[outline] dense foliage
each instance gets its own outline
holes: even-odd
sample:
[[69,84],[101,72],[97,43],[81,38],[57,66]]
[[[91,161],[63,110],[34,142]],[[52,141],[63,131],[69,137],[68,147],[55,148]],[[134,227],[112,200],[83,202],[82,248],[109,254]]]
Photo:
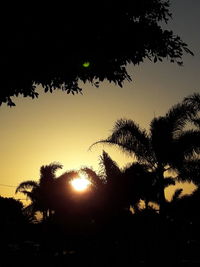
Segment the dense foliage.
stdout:
[[4,102],[11,106],[14,104],[11,96],[37,97],[36,85],[42,85],[45,92],[60,89],[72,94],[82,92],[78,81],[86,82],[88,81],[97,86],[104,79],[122,86],[124,79],[131,80],[126,70],[126,64],[139,64],[147,58],[154,62],[161,61],[166,58],[173,62],[182,63],[182,54],[191,52],[187,46],[180,38],[164,26],[172,16],[169,10],[170,5],[168,0],[126,0],[124,1],[95,1],[95,4],[88,1],[81,2],[77,1],[67,1],[62,4],[54,2],[43,8],[39,4],[27,5],[13,4],[7,8],[2,8],[1,23],[1,57],[0,104]]

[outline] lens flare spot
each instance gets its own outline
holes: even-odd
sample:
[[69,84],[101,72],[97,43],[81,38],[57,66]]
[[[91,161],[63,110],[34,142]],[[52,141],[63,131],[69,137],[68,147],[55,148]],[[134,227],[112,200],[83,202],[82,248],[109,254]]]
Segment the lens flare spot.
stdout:
[[86,61],[88,62],[85,62],[81,65],[85,68],[88,68],[90,66],[90,62]]

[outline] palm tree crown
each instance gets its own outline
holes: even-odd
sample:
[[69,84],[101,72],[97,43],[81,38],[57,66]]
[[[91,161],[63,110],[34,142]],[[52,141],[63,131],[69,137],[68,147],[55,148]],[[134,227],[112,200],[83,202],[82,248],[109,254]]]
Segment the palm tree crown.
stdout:
[[54,186],[56,175],[55,177],[55,173],[57,170],[62,168],[62,165],[58,163],[52,163],[48,165],[43,165],[40,169],[40,178],[38,182],[31,180],[30,180],[20,183],[16,189],[16,193],[20,192],[21,193],[25,194],[30,201],[31,201],[30,205],[29,205],[25,208],[27,213],[34,214],[38,211],[42,212],[44,221],[51,213],[53,200],[52,197],[52,190]]
[[167,112],[165,116],[161,116],[152,120],[150,124],[149,134],[146,130],[141,129],[139,125],[132,120],[121,119],[116,122],[111,134],[107,139],[98,141],[92,145],[100,143],[105,143],[118,146],[127,153],[133,155],[139,164],[144,164],[148,167],[149,171],[155,173],[155,181],[157,181],[159,185],[160,210],[165,201],[164,190],[165,185],[164,173],[171,168],[178,170],[183,166],[187,159],[193,157],[195,153],[199,155],[200,149],[200,131],[194,127],[187,129],[188,123],[198,124],[199,122],[198,112],[200,111],[200,94],[194,94],[184,99],[182,102],[175,105]]

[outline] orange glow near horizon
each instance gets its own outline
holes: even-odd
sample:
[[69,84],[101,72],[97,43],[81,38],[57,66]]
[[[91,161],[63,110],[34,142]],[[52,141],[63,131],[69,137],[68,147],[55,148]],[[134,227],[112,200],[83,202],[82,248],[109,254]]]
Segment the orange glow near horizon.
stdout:
[[[97,172],[102,168],[98,163],[104,149],[109,155],[122,169],[133,162],[134,158],[115,147],[100,143],[89,150],[90,146],[97,141],[106,139],[110,135],[116,121],[121,118],[132,119],[143,129],[149,132],[151,122],[154,118],[165,115],[172,106],[182,101],[184,97],[199,91],[200,77],[199,73],[200,65],[200,38],[198,25],[200,24],[199,7],[199,1],[172,1],[171,10],[174,14],[173,19],[170,23],[170,28],[184,39],[194,53],[195,57],[183,56],[184,67],[180,67],[165,60],[154,64],[146,59],[141,65],[127,64],[126,69],[133,82],[123,81],[123,89],[115,83],[111,83],[107,80],[100,83],[98,88],[88,81],[84,82],[78,81],[78,86],[83,89],[83,94],[68,94],[62,90],[56,90],[52,93],[45,93],[41,85],[36,86],[40,97],[34,99],[20,96],[11,98],[17,106],[11,108],[4,104],[0,105],[0,123],[1,127],[0,136],[0,159],[1,174],[0,179],[0,196],[23,199],[27,198],[22,194],[15,194],[16,187],[23,181],[32,180],[39,181],[40,175],[40,167],[55,162],[62,164],[63,168],[56,173],[56,177],[69,170],[79,170],[84,167],[90,167]],[[171,199],[174,191],[178,188],[184,188],[184,194],[190,194],[196,187],[191,183],[178,184],[165,189],[167,199]],[[92,66],[93,62],[85,54],[85,59],[80,64],[80,69],[87,72]],[[73,193],[79,192],[72,188]],[[191,10],[185,16],[187,10]]]

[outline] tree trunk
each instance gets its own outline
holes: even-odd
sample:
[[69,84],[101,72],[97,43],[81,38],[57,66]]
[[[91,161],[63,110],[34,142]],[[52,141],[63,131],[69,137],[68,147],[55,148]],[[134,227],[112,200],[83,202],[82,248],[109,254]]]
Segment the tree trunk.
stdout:
[[160,207],[159,211],[160,215],[164,215],[165,213],[166,201],[164,189],[165,189],[164,184],[164,169],[161,165],[161,167],[159,167],[157,171],[159,184],[159,203]]
[[45,210],[41,213],[43,213],[43,221],[46,221],[47,219],[47,211]]
[[145,204],[145,209],[147,210],[149,207],[148,203],[149,205],[149,200],[147,199],[144,200]]

